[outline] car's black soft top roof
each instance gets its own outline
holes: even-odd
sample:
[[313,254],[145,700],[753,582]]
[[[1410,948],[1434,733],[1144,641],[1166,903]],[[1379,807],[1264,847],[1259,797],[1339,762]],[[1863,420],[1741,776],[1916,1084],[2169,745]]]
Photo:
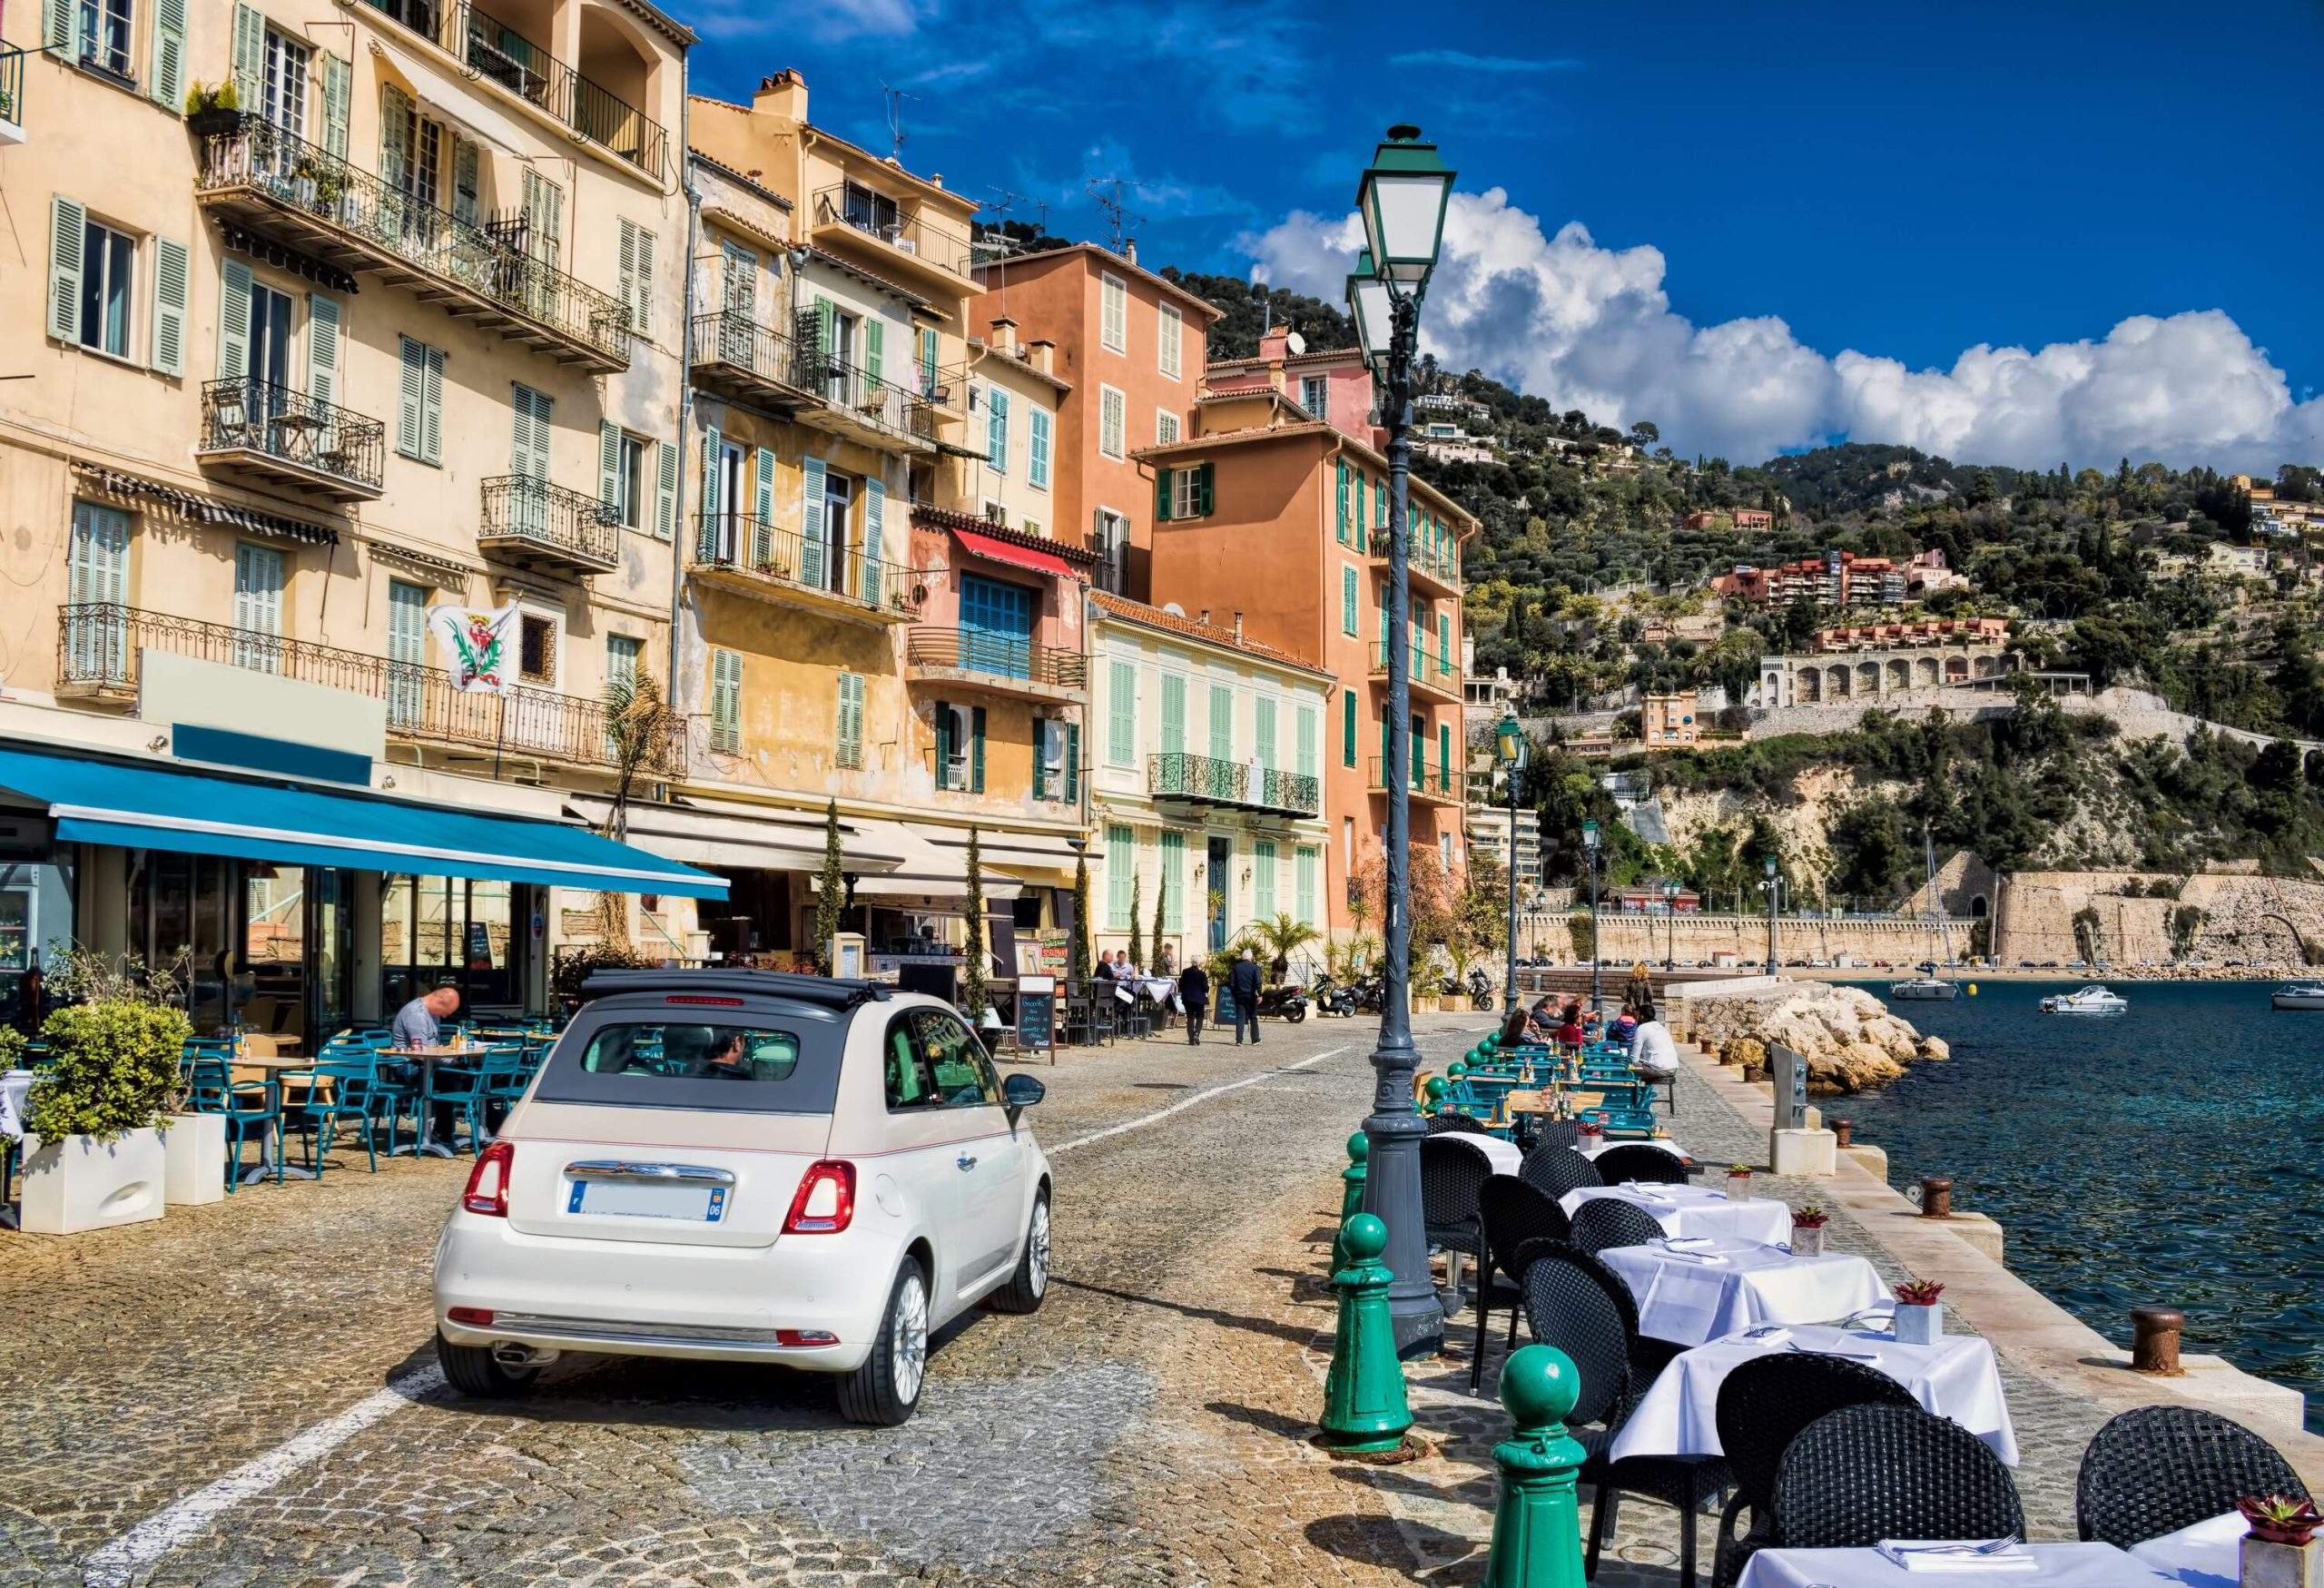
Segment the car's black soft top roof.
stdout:
[[893,990],[886,983],[863,979],[840,979],[751,969],[606,969],[592,972],[582,987],[583,997],[590,999],[623,994],[713,993],[775,999],[845,1011],[865,1002],[887,1001]]

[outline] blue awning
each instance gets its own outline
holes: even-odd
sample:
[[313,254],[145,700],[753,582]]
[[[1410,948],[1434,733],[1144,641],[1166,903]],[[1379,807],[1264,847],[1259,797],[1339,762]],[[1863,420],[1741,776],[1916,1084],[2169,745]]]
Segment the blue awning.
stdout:
[[240,777],[223,772],[171,768],[28,749],[0,747],[0,787],[47,804],[59,840],[351,869],[517,881],[623,893],[724,899],[728,883],[717,876],[557,822],[496,815],[364,791],[335,791],[290,780]]

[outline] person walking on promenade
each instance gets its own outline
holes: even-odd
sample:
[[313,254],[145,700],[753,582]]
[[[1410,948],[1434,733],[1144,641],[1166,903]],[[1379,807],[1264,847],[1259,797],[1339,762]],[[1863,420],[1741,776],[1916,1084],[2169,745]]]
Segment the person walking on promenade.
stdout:
[[1252,949],[1246,947],[1230,970],[1228,986],[1234,1000],[1236,1045],[1243,1044],[1245,1027],[1248,1028],[1251,1043],[1259,1042],[1257,1006],[1262,986],[1261,972]]
[[1178,991],[1185,1016],[1189,1045],[1198,1045],[1210,993],[1209,979],[1199,959],[1191,959],[1177,978]]

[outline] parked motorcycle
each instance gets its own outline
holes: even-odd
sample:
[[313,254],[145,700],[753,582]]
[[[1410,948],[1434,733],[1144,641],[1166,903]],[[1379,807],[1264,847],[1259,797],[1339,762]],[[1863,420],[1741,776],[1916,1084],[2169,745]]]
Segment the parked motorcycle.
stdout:
[[1378,1015],[1384,1010],[1385,983],[1383,977],[1375,973],[1363,978],[1354,984],[1353,992],[1355,1002],[1354,1013]]
[[1467,991],[1472,1011],[1488,1011],[1494,1007],[1491,979],[1482,968],[1472,968],[1467,978]]
[[1294,1023],[1304,1021],[1308,1011],[1309,1002],[1306,990],[1295,982],[1263,989],[1259,996],[1256,1013],[1262,1017],[1275,1016]]
[[1326,974],[1318,978],[1310,991],[1315,1011],[1319,1016],[1353,1017],[1357,1011],[1358,999],[1354,987],[1337,983]]

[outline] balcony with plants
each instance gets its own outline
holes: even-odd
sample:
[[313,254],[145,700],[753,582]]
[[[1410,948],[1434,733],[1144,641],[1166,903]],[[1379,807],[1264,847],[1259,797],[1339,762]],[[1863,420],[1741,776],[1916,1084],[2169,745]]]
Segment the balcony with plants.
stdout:
[[567,577],[584,577],[614,571],[619,565],[619,527],[613,511],[598,498],[527,475],[509,475],[482,480],[478,544],[479,550],[503,563]]
[[383,495],[384,421],[349,410],[315,396],[266,381],[238,378],[206,381],[202,390],[202,427],[196,459],[207,468],[277,487],[285,487],[338,503],[374,500]]
[[18,46],[0,44],[0,146],[24,143],[26,139],[24,95],[25,50]]
[[364,272],[560,361],[601,373],[626,369],[630,360],[631,322],[624,304],[533,255],[521,221],[487,226],[458,219],[328,152],[243,112],[214,106],[188,122],[217,129],[203,135],[195,186],[201,205],[287,246],[352,273]]
[[689,326],[690,377],[697,386],[726,399],[768,406],[786,414],[823,399],[823,384],[812,362],[802,358],[798,342],[786,332],[759,323],[749,311],[737,307],[695,315]]
[[884,627],[915,621],[921,612],[925,595],[910,569],[862,548],[842,546],[740,513],[717,512],[697,515],[690,577],[699,584],[745,597]]

